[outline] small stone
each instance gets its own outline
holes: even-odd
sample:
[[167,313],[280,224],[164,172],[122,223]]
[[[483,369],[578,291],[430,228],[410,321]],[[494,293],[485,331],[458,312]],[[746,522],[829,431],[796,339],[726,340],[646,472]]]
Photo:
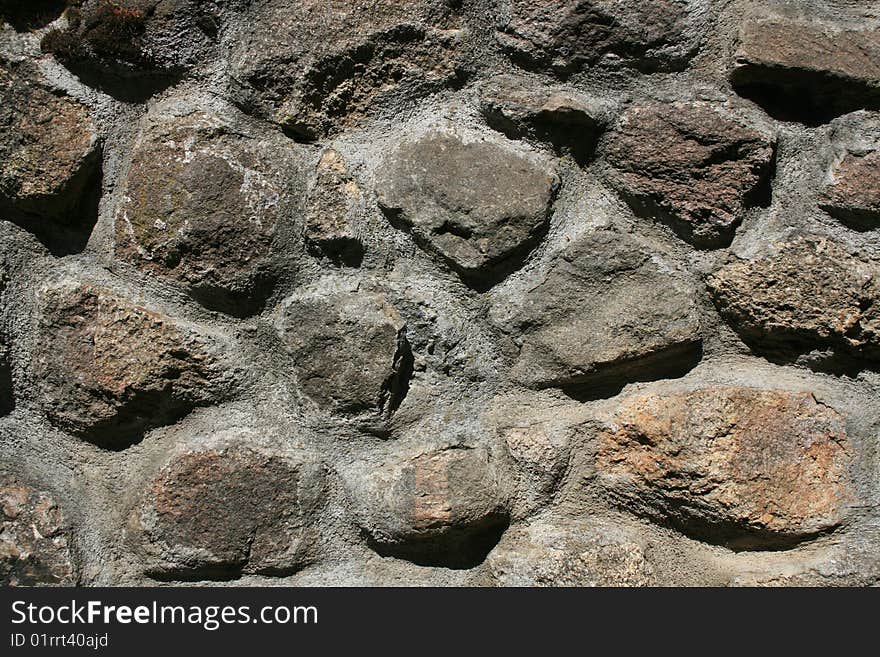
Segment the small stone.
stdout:
[[453,133],[433,132],[400,144],[382,164],[377,172],[376,191],[380,205],[391,222],[408,230],[421,247],[438,255],[468,283],[483,287],[522,262],[548,228],[552,205],[559,182],[552,164],[499,141],[486,140],[466,142]]
[[606,127],[608,107],[597,100],[569,90],[542,87],[525,78],[503,74],[492,79],[481,90],[481,112],[489,125],[512,139],[528,138],[548,142],[561,154],[570,153],[578,162],[585,163],[593,153],[600,134]]
[[33,488],[11,473],[0,473],[0,522],[0,586],[76,586],[79,576],[73,554],[71,533],[62,509],[58,505],[51,493]]
[[653,568],[647,562],[642,541],[615,527],[565,520],[550,522],[542,519],[510,529],[487,558],[484,567],[491,582],[497,586],[514,587],[625,587],[648,586],[654,584]]
[[167,86],[177,77],[197,64],[214,42],[226,8],[242,5],[241,0],[82,0],[67,10],[67,28],[50,30],[41,40],[42,51],[53,54],[59,61],[85,80],[127,100],[140,100]]
[[145,560],[147,574],[162,579],[225,579],[251,573],[281,576],[295,572],[313,559],[317,532],[313,523],[326,495],[322,469],[305,458],[263,452],[247,448],[228,447],[220,449],[187,452],[174,457],[156,474],[132,518],[131,526]]
[[147,272],[180,282],[203,306],[237,316],[246,316],[258,311],[270,292],[277,274],[273,246],[278,227],[286,212],[289,190],[285,180],[298,172],[297,164],[281,156],[287,146],[236,134],[215,117],[200,113],[182,117],[159,115],[141,133],[134,144],[131,164],[124,182],[123,199],[116,212],[116,257]]
[[69,226],[81,224],[89,218],[94,224],[94,217],[87,217],[90,187],[95,183],[100,161],[99,138],[88,110],[77,101],[44,88],[36,77],[28,74],[25,68],[10,69],[0,64],[0,211],[19,222],[27,222],[26,228],[33,224],[34,232],[46,232],[46,221]]
[[406,325],[395,308],[379,293],[357,292],[337,292],[292,299],[285,305],[280,326],[281,339],[292,358],[296,375],[304,392],[320,406],[332,411],[347,414],[369,413],[383,415],[391,414],[400,401],[411,366],[411,356],[406,338]]
[[32,363],[32,374],[46,415],[58,427],[106,448],[119,449],[138,441],[146,430],[174,422],[197,406],[219,402],[227,388],[229,373],[222,368],[215,355],[218,345],[194,329],[102,287],[88,283],[65,282],[42,290],[37,332],[40,345]]
[[394,457],[391,461],[377,465],[372,471],[361,475],[350,494],[357,509],[357,516],[372,548],[384,556],[392,556],[426,566],[440,566],[450,568],[470,568],[480,563],[494,546],[509,523],[507,476],[497,457],[484,447],[451,446],[412,455],[407,458]]
[[824,26],[818,21],[803,21],[778,18],[749,19],[742,24],[734,67],[731,72],[731,82],[737,92],[756,101],[779,120],[793,120],[811,124],[823,123],[836,116],[860,109],[880,109],[880,30],[848,30]]
[[690,536],[740,549],[783,547],[834,529],[842,522],[852,498],[849,475],[852,457],[844,419],[834,410],[817,401],[811,393],[731,387],[711,387],[689,392],[639,395],[621,406],[600,436],[596,462],[599,483],[614,502],[633,512],[675,525]]
[[803,235],[775,244],[767,255],[750,260],[734,260],[706,279],[708,290],[720,313],[749,345],[761,351],[786,357],[816,349],[831,348],[858,358],[880,359],[880,286],[880,271],[876,263],[857,258],[842,245],[823,237]]
[[675,232],[698,247],[713,248],[728,245],[747,208],[761,200],[759,195],[771,172],[775,149],[775,138],[725,115],[714,104],[697,101],[666,104],[653,103],[634,107],[624,114],[612,135],[605,155],[611,167],[608,179],[638,215],[662,220],[670,224]]
[[835,165],[831,173],[832,182],[824,189],[819,198],[819,206],[830,214],[855,227],[872,228],[880,226],[880,149],[866,153],[847,153],[840,162]]
[[696,50],[692,37],[686,35],[688,20],[686,3],[680,0],[649,0],[636,3],[613,0],[590,0],[573,3],[565,0],[513,0],[509,20],[504,22],[496,33],[499,43],[515,62],[529,69],[550,70],[560,75],[569,75],[587,67],[600,64],[612,67],[627,66],[646,72],[671,71],[684,69]]
[[520,346],[511,375],[518,382],[533,388],[568,387],[600,389],[614,382],[623,383],[658,376],[692,366],[700,355],[701,341],[699,313],[695,303],[695,291],[683,272],[648,246],[630,235],[610,230],[599,230],[571,243],[544,275],[542,280],[531,285],[522,299],[498,299],[490,314],[494,322]]
[[322,153],[316,169],[316,178],[309,193],[306,211],[305,228],[305,238],[308,248],[314,253],[328,257],[332,262],[357,267],[363,258],[364,247],[356,232],[354,221],[364,202],[362,190],[348,171],[344,158],[339,152],[331,148]]
[[286,0],[271,0],[252,9],[246,29],[232,50],[230,80],[233,99],[247,111],[279,124],[290,136],[303,141],[313,141],[358,125],[379,100],[401,90],[422,95],[462,82],[468,74],[457,52],[462,36],[457,0],[305,0],[292,4]]

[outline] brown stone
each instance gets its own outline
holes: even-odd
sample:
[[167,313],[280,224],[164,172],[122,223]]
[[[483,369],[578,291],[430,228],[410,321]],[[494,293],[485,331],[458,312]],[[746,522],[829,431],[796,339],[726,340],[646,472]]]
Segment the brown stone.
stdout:
[[50,91],[42,86],[38,78],[23,68],[13,69],[0,65],[0,207],[5,219],[14,219],[40,235],[48,230],[47,220],[67,226],[79,225],[95,218],[89,217],[90,187],[95,183],[100,157],[99,141],[94,123],[85,107],[73,99]]
[[307,201],[304,233],[307,246],[313,254],[325,256],[335,263],[356,266],[360,264],[364,249],[362,240],[358,237],[354,222],[364,203],[363,192],[348,170],[345,160],[339,152],[331,148],[323,152],[316,168],[315,177]]
[[160,579],[225,579],[248,573],[279,575],[290,574],[314,558],[316,532],[312,523],[322,504],[325,486],[320,467],[301,457],[266,453],[248,448],[227,448],[188,452],[176,456],[155,475],[132,519],[132,525],[149,574]]
[[479,563],[497,542],[509,521],[509,482],[499,458],[483,447],[450,446],[383,463],[366,473],[351,493],[358,511],[358,517],[372,547],[382,556],[392,556],[425,565],[468,569]]
[[517,63],[530,69],[549,69],[561,75],[568,75],[589,66],[600,64],[612,67],[625,66],[648,72],[678,70],[684,68],[695,51],[695,44],[685,34],[687,11],[685,2],[678,0],[650,0],[639,2],[620,2],[616,0],[593,0],[574,2],[563,0],[513,0],[510,19],[503,24],[497,33],[499,43]]
[[864,153],[847,153],[831,172],[832,181],[822,192],[819,199],[820,207],[843,221],[856,226],[873,228],[880,224],[880,149]]
[[74,557],[70,530],[63,512],[50,492],[37,489],[25,483],[18,476],[0,472],[0,511],[0,586],[44,586],[48,585],[73,586],[77,584],[79,575]]
[[798,120],[809,124],[822,123],[836,116],[864,108],[880,108],[880,30],[848,30],[826,26],[818,21],[801,21],[773,18],[761,20],[751,19],[742,23],[731,81],[735,89],[741,94],[757,101],[771,114],[782,120]]
[[694,301],[694,290],[683,271],[665,259],[648,245],[627,234],[609,230],[601,230],[570,243],[540,281],[533,282],[523,299],[499,299],[490,316],[518,344],[518,353],[511,374],[519,383],[536,388],[577,386],[578,394],[602,390],[609,384],[648,379],[691,367],[700,354],[701,342],[699,313]]
[[231,73],[234,99],[247,110],[280,124],[287,133],[300,140],[312,141],[358,124],[380,99],[402,88],[418,95],[461,82],[466,76],[466,69],[456,51],[462,36],[456,0],[308,0],[292,4],[284,0],[271,0],[252,10],[247,28],[231,56]]
[[509,143],[494,140],[466,141],[454,133],[432,132],[411,141],[403,141],[384,161],[377,172],[376,191],[380,206],[393,223],[408,230],[421,247],[438,255],[468,282],[481,288],[493,283],[521,262],[547,229],[552,205],[559,182],[551,162],[533,157]]
[[291,357],[300,386],[311,399],[328,410],[349,414],[366,413],[390,415],[399,403],[411,365],[411,356],[406,338],[406,325],[395,308],[380,293],[354,292],[336,292],[291,299],[285,306],[280,327],[281,338]]
[[258,311],[270,291],[276,275],[273,245],[278,226],[285,213],[289,191],[284,179],[297,173],[297,166],[278,157],[268,141],[237,135],[214,117],[198,112],[187,117],[161,116],[150,122],[135,141],[131,164],[124,182],[123,199],[116,213],[116,257],[132,264],[146,272],[178,281],[199,301],[209,307],[241,317]]
[[880,315],[878,309],[880,272],[876,263],[858,258],[842,245],[820,236],[796,236],[785,242],[776,243],[770,252],[752,260],[735,260],[707,278],[707,286],[712,299],[722,315],[749,345],[761,351],[787,357],[815,349],[831,349],[861,358],[880,359]]
[[39,346],[32,363],[32,372],[42,406],[49,419],[59,427],[107,448],[122,448],[138,440],[147,429],[173,422],[197,406],[219,401],[228,387],[230,373],[224,371],[216,359],[217,345],[194,329],[97,285],[67,282],[42,290],[38,326]]
[[775,139],[724,114],[721,109],[710,103],[694,101],[665,104],[647,104],[634,107],[623,115],[607,146],[606,156],[610,165],[609,180],[637,214],[667,222],[680,236],[698,246],[712,248],[728,244],[748,207],[762,200],[760,196],[771,172],[775,146]]
[[849,469],[853,457],[843,417],[818,401],[810,393],[731,387],[712,387],[667,395],[644,394],[626,401],[599,437],[596,467],[599,483],[614,502],[627,509],[672,524],[691,536],[743,550],[787,545],[833,529],[841,523],[852,500]]

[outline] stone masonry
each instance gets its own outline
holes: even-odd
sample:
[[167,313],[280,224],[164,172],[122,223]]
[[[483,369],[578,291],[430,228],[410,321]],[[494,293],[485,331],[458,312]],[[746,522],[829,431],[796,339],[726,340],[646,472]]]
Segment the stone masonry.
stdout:
[[729,586],[880,586],[880,2],[813,0],[37,0],[0,3],[0,577],[2,585],[134,585]]

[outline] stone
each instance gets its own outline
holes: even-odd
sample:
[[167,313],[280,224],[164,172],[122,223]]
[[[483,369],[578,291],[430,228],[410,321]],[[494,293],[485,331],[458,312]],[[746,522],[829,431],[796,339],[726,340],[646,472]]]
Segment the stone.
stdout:
[[782,357],[827,348],[861,359],[880,359],[880,312],[877,304],[880,297],[880,273],[877,263],[857,257],[841,244],[821,236],[799,235],[775,244],[765,255],[748,260],[735,259],[707,278],[707,286],[711,297],[722,316],[753,349]]
[[853,500],[849,472],[853,457],[844,417],[809,393],[720,386],[666,394],[645,393],[623,402],[599,436],[596,460],[596,480],[613,502],[638,514],[674,525],[686,534],[705,541],[721,543],[738,550],[786,547],[834,529],[845,519],[848,504]]
[[88,83],[95,85],[124,100],[142,100],[166,86],[199,62],[215,41],[226,9],[244,5],[243,0],[84,0],[67,10],[67,27],[51,30],[42,38],[41,47],[44,52],[50,53]]
[[412,365],[412,358],[406,338],[406,325],[398,312],[381,293],[340,291],[322,293],[288,300],[283,308],[279,329],[281,339],[291,358],[300,387],[318,406],[331,411],[346,414],[366,413],[384,416],[390,415],[400,403]]
[[830,26],[815,20],[787,20],[779,17],[745,20],[741,26],[734,66],[730,74],[731,83],[737,92],[756,101],[777,119],[812,124],[823,123],[836,116],[864,108],[880,109],[880,31],[873,29],[846,29]]
[[265,452],[243,447],[225,447],[201,451],[189,451],[176,455],[156,473],[131,519],[130,525],[133,539],[143,556],[147,573],[157,579],[227,579],[250,573],[280,576],[294,572],[314,559],[317,535],[313,520],[322,507],[326,486],[321,468],[306,457]]
[[643,541],[625,531],[609,525],[562,519],[552,520],[541,519],[509,529],[483,565],[490,583],[498,586],[518,587],[635,587],[656,585],[653,569],[646,559]]
[[298,163],[284,155],[284,145],[263,139],[241,136],[216,117],[200,112],[185,117],[159,116],[145,127],[133,145],[131,163],[123,183],[122,200],[116,211],[115,257],[146,272],[183,284],[190,295],[208,308],[243,317],[259,311],[278,277],[275,238],[291,207],[288,179],[298,172]]
[[53,225],[77,227],[90,231],[96,217],[91,216],[92,190],[98,181],[101,155],[100,140],[94,123],[87,108],[73,99],[45,88],[38,77],[23,66],[12,68],[0,64],[0,211],[5,219],[14,220],[42,236],[52,230]]
[[358,124],[384,98],[398,90],[405,89],[421,95],[451,85],[460,85],[467,76],[467,69],[456,51],[463,36],[455,0],[308,0],[292,4],[284,0],[274,0],[255,7],[249,15],[248,28],[232,47],[230,79],[232,98],[248,111],[280,125],[288,134],[301,141],[314,141]]
[[309,193],[306,210],[304,235],[307,246],[313,254],[326,256],[335,264],[358,266],[363,258],[364,249],[363,242],[358,235],[355,222],[359,212],[363,211],[364,195],[356,180],[350,174],[344,158],[337,150],[330,148],[323,152],[316,167],[315,178]]
[[2,511],[0,526],[0,586],[77,586],[79,577],[70,527],[62,509],[50,492],[33,487],[9,472],[0,472],[0,504]]
[[747,208],[762,201],[773,166],[775,151],[775,138],[758,129],[744,125],[710,102],[694,101],[664,104],[651,103],[634,106],[622,116],[608,143],[605,154],[610,166],[608,180],[629,204],[637,215],[659,219],[669,224],[678,235],[701,248],[715,248],[728,245]]
[[457,569],[473,567],[481,562],[497,542],[509,523],[507,473],[499,456],[488,448],[453,445],[394,457],[365,473],[349,490],[359,523],[373,549],[382,556],[391,556],[423,565]]
[[825,187],[819,198],[819,206],[830,214],[851,225],[872,228],[880,226],[880,149],[863,154],[848,153],[833,169],[831,173],[832,182]]
[[605,103],[577,92],[558,88],[545,88],[519,76],[503,75],[491,79],[481,90],[480,105],[481,113],[489,126],[501,132],[511,139],[527,138],[550,143],[559,154],[570,153],[579,163],[585,163],[593,154],[599,138],[606,127],[609,110]]
[[174,422],[197,406],[220,402],[228,391],[232,372],[224,366],[220,354],[223,342],[92,282],[64,281],[41,290],[37,323],[38,347],[31,366],[33,380],[43,409],[52,424],[105,448],[120,449],[140,440],[146,430]]
[[689,24],[686,3],[680,0],[649,0],[636,3],[617,0],[587,0],[574,3],[566,0],[512,0],[509,20],[503,21],[496,33],[499,44],[517,64],[532,70],[547,70],[566,76],[591,66],[630,67],[648,73],[659,71],[672,71],[684,69],[696,50],[696,44],[687,33]]
[[609,386],[676,373],[693,366],[701,353],[701,326],[693,287],[683,271],[647,244],[627,234],[611,230],[598,230],[572,242],[558,257],[540,279],[533,282],[522,298],[499,298],[490,313],[493,322],[514,340],[519,349],[510,375],[515,381],[532,388],[562,387],[579,396],[597,393]]
[[392,223],[408,231],[422,248],[439,256],[467,282],[478,287],[493,282],[520,264],[547,230],[559,179],[549,161],[533,156],[511,144],[493,140],[466,141],[454,133],[437,131],[401,143],[381,164],[376,174],[376,193],[380,206]]
[[68,0],[28,0],[24,2],[20,0],[0,0],[0,26],[5,21],[14,27],[17,31],[22,32],[42,28],[57,19],[63,12],[68,4]]

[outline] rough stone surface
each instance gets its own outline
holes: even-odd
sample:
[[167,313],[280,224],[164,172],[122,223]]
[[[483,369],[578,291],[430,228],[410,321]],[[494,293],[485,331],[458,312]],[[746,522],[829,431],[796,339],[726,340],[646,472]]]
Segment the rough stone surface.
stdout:
[[679,235],[700,247],[716,247],[729,242],[747,207],[759,200],[755,195],[769,176],[774,155],[775,140],[763,132],[728,117],[718,108],[706,102],[680,102],[666,105],[652,104],[636,106],[623,115],[607,146],[606,158],[613,168],[608,179],[638,214],[658,218],[669,223]]
[[455,0],[309,0],[292,5],[284,0],[254,4],[248,16],[248,26],[234,43],[230,72],[233,95],[243,107],[279,124],[290,134],[301,140],[310,141],[338,131],[361,120],[381,98],[399,88],[432,90],[457,83],[466,76],[466,69],[455,52],[462,33]]
[[279,575],[297,570],[312,560],[317,532],[312,523],[321,506],[325,485],[320,467],[303,458],[293,459],[239,447],[187,452],[176,456],[159,470],[149,484],[131,520],[132,537],[145,555],[147,572],[157,578],[223,579],[247,573],[266,573]]
[[707,279],[708,290],[722,315],[731,324],[746,342],[760,350],[785,356],[817,349],[830,348],[859,358],[876,360],[880,355],[880,319],[877,308],[879,275],[877,263],[854,256],[843,245],[819,236],[802,235],[777,243],[767,255],[750,260],[733,260]]
[[810,393],[726,387],[708,388],[681,394],[639,396],[622,405],[600,437],[596,463],[599,482],[616,502],[672,523],[694,536],[744,549],[766,547],[796,541],[837,527],[844,518],[847,504],[852,500],[849,482],[852,454],[844,420],[837,412],[817,401]]
[[496,543],[509,522],[507,482],[500,457],[487,448],[453,445],[379,463],[371,472],[357,480],[350,491],[358,510],[359,522],[378,554],[401,558],[423,565],[456,568],[470,568],[480,563]]
[[296,375],[304,392],[322,407],[343,413],[369,412],[383,414],[391,413],[399,402],[405,383],[409,350],[406,338],[406,325],[395,308],[380,293],[340,292],[334,295],[314,296],[291,300],[284,309],[279,328],[282,340],[291,357]]
[[819,22],[766,18],[746,20],[741,28],[734,66],[731,72],[731,82],[738,92],[756,100],[772,114],[783,120],[796,120],[808,123],[821,123],[835,116],[863,108],[880,109],[880,31],[873,29],[844,29]]
[[[126,99],[137,99],[163,87],[197,64],[216,39],[226,9],[245,4],[242,0],[87,0],[75,3],[67,12],[67,27],[50,30],[42,39],[42,50],[53,55],[83,79]],[[138,82],[125,84],[131,78]]]
[[28,510],[0,532],[0,548],[40,582],[91,586],[562,586],[877,585],[880,581],[880,354],[876,308],[880,251],[876,170],[880,141],[877,40],[880,2],[798,0],[0,0],[0,465],[35,510],[45,494],[63,505],[65,519],[50,536]]
[[692,364],[699,353],[701,340],[699,315],[694,302],[694,289],[682,272],[644,244],[626,234],[602,229],[572,243],[542,277],[536,280],[522,300],[513,304],[502,298],[493,309],[492,316],[504,332],[517,337],[518,355],[511,372],[515,380],[531,387],[584,387],[572,394],[590,394],[589,388],[600,389],[610,381],[642,380]]
[[159,312],[147,308],[108,289],[87,283],[64,282],[42,290],[38,332],[42,344],[31,366],[44,411],[55,425],[104,446],[121,447],[135,441],[149,428],[172,422],[196,406],[217,401],[222,397],[228,373],[223,372],[215,356],[217,349],[211,339]]
[[71,532],[64,514],[52,494],[32,487],[11,473],[0,471],[0,503],[2,510],[0,529],[0,586],[44,586],[48,585],[73,586],[77,584],[79,575],[73,551]]
[[647,561],[644,548],[637,537],[633,537],[613,527],[593,526],[587,523],[560,519],[553,522],[539,520],[507,532],[502,540],[489,556],[484,566],[489,582],[498,586],[531,587],[563,586],[572,587],[631,587],[656,585],[652,567]]
[[377,176],[376,191],[380,205],[391,221],[410,231],[419,245],[437,254],[465,279],[517,264],[547,229],[553,200],[559,181],[552,164],[517,151],[513,146],[493,141],[466,141],[457,135],[437,132],[400,144],[381,166]]
[[89,222],[90,202],[89,186],[94,184],[100,161],[99,140],[95,125],[85,107],[67,96],[53,92],[42,86],[36,74],[29,74],[25,66],[9,68],[0,64],[0,210],[5,218],[16,220],[40,234],[48,234],[52,222],[70,226]]
[[512,139],[528,138],[548,142],[560,153],[570,153],[580,162],[586,162],[592,155],[599,137],[607,124],[608,107],[597,99],[562,88],[548,89],[519,76],[503,75],[490,80],[481,91],[481,112],[489,125]]
[[364,205],[364,196],[360,186],[350,173],[343,157],[339,152],[331,148],[323,152],[316,167],[315,176],[308,198],[305,223],[305,239],[311,252],[327,257],[334,263],[358,266],[363,258],[364,246],[358,235],[355,220]]
[[678,70],[686,66],[694,47],[685,32],[687,25],[686,3],[679,0],[650,0],[643,2],[622,2],[618,0],[591,0],[576,2],[561,0],[512,0],[510,19],[502,24],[497,34],[498,41],[516,62],[530,69],[548,69],[562,75],[570,74],[585,67],[599,64],[613,67],[630,66],[646,72]]
[[116,215],[116,257],[149,273],[177,280],[203,305],[239,316],[256,312],[269,292],[276,277],[275,238],[290,209],[285,178],[296,171],[296,162],[279,155],[285,145],[272,146],[270,142],[242,136],[216,118],[200,112],[184,117],[161,115],[147,124],[132,148],[132,158]]

